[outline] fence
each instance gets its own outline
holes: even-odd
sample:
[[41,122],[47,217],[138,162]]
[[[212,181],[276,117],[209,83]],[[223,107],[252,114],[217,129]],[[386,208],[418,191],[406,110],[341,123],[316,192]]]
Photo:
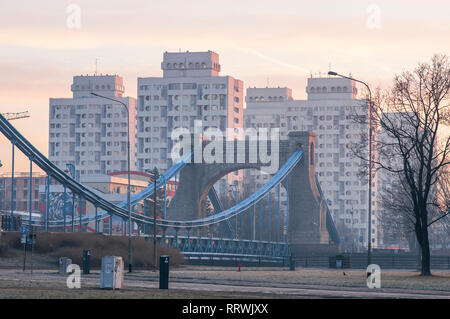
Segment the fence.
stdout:
[[[410,269],[415,270],[419,269],[419,259],[418,255],[410,254],[372,254],[371,263],[379,265],[383,269]],[[336,259],[336,256],[295,256],[294,259],[296,267],[326,268],[330,268],[330,262]],[[343,268],[364,269],[367,267],[367,254],[343,254]],[[431,255],[431,269],[450,269],[450,256],[435,256]]]

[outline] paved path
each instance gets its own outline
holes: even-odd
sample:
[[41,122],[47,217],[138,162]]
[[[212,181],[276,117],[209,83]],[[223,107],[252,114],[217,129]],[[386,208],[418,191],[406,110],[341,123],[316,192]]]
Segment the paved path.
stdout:
[[[450,292],[446,291],[432,290],[416,290],[391,288],[375,289],[371,289],[360,287],[341,287],[322,285],[310,285],[291,283],[271,283],[240,280],[233,280],[221,279],[217,280],[193,278],[171,278],[169,287],[174,289],[204,291],[249,293],[253,295],[257,294],[262,296],[266,295],[270,297],[277,296],[281,298],[398,298],[407,298],[420,299],[424,298],[441,299],[450,299]],[[151,276],[146,276],[131,274],[126,274],[125,279],[125,287],[159,288],[158,278]],[[33,281],[56,282],[65,282],[66,277],[58,274],[53,271],[39,271],[34,272],[32,277]],[[0,273],[0,280],[16,280],[25,281],[31,279],[30,273],[25,273],[15,270],[2,270]],[[82,284],[92,286],[99,286],[99,272],[88,275],[82,275]]]

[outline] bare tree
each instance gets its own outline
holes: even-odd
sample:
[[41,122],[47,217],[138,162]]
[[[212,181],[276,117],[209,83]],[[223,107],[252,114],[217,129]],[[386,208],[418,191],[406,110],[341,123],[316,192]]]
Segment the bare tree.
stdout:
[[[440,178],[447,178],[443,172],[446,166],[450,164],[450,135],[445,130],[445,125],[449,125],[450,79],[450,63],[448,57],[444,55],[435,55],[429,63],[420,63],[414,71],[395,76],[392,89],[384,94],[376,103],[371,103],[372,122],[379,127],[380,133],[374,137],[374,146],[378,151],[378,156],[372,158],[374,169],[388,172],[393,174],[403,189],[407,199],[406,209],[411,213],[406,216],[413,226],[415,234],[421,250],[421,275],[431,275],[430,266],[430,256],[429,227],[438,220],[442,219],[445,214],[441,212],[439,217],[433,219],[432,212],[436,204],[435,197],[438,182]],[[361,145],[354,147],[355,153],[367,160],[367,156],[363,156],[365,148]],[[364,117],[358,116],[357,121]]]
[[433,201],[433,221],[430,226],[432,230],[432,237],[436,243],[440,243],[442,247],[450,248],[450,179],[450,167],[446,165],[439,173],[436,189],[435,203]]
[[383,237],[385,242],[396,243],[407,242],[410,250],[415,251],[417,248],[416,240],[414,234],[414,213],[413,204],[405,186],[401,182],[402,180],[400,174],[386,174],[386,171],[383,177],[388,177],[389,181],[383,181],[380,186],[387,186],[387,188],[382,188],[378,189],[378,205],[380,221],[383,232]]

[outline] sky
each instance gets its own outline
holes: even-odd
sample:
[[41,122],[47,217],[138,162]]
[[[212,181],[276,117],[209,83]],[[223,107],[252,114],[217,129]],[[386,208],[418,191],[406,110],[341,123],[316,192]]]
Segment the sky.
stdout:
[[[249,0],[208,1],[198,0],[128,0],[66,1],[62,0],[16,1],[0,0],[0,113],[28,110],[32,118],[13,121],[14,126],[46,156],[48,151],[48,106],[50,97],[71,97],[70,85],[74,75],[94,74],[97,59],[98,73],[123,75],[127,95],[136,97],[137,77],[162,76],[160,65],[164,51],[214,51],[220,54],[221,75],[230,75],[244,81],[244,87],[286,86],[292,88],[295,99],[305,98],[306,79],[311,75],[325,75],[330,68],[342,74],[350,74],[374,86],[388,87],[394,75],[414,68],[418,62],[427,62],[434,53],[450,54],[450,2],[446,0],[397,0],[393,1],[335,0],[302,1],[298,0],[259,1]],[[0,135],[0,159],[3,164],[0,173],[11,172],[11,145]],[[28,171],[29,161],[16,151],[16,171]]]

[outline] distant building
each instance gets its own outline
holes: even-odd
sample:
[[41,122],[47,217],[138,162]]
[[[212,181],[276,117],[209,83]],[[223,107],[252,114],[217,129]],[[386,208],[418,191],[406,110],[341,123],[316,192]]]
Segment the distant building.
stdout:
[[[344,243],[347,249],[367,247],[368,223],[367,207],[368,193],[368,183],[358,175],[363,161],[353,156],[349,146],[354,143],[360,143],[362,135],[368,133],[368,126],[355,123],[351,117],[356,114],[368,115],[368,104],[366,100],[357,99],[357,90],[354,82],[346,79],[338,78],[309,78],[306,86],[307,100],[294,100],[290,88],[248,88],[246,96],[245,123],[246,128],[280,128],[280,139],[286,139],[289,131],[311,131],[317,133],[315,158],[318,178],[333,217]],[[372,212],[373,216],[372,227],[372,243],[374,247],[381,243],[378,230],[377,203],[375,196],[377,183],[376,178],[373,182]],[[264,184],[270,177],[253,172],[246,181],[260,185]],[[285,191],[281,196],[286,198]]]
[[[30,180],[30,176],[28,172],[14,172],[14,211],[21,212],[29,212],[30,190],[29,184]],[[0,211],[7,213],[11,211],[11,181],[12,183],[11,173],[10,173],[0,175]],[[40,185],[45,185],[46,175],[41,173],[32,173],[32,187],[31,191],[32,201],[31,208],[33,212],[39,212],[39,189]]]
[[[142,171],[147,171],[157,167],[162,173],[173,164],[170,156],[173,144],[171,137],[172,131],[177,128],[186,128],[193,132],[195,119],[202,121],[203,128],[213,127],[218,128],[224,132],[228,128],[243,128],[243,82],[230,76],[220,76],[221,67],[218,54],[212,51],[202,52],[188,52],[165,52],[161,66],[163,77],[150,77],[138,78],[138,97],[136,155],[137,170]],[[220,181],[221,192],[227,191],[228,185],[241,178],[242,174],[238,173]]]
[[[106,174],[111,172],[127,170],[127,127],[130,126],[130,144],[131,170],[134,170],[135,156],[135,99],[131,97],[123,97],[124,89],[122,77],[115,75],[96,75],[92,76],[74,76],[71,88],[73,98],[50,98],[49,119],[49,159],[60,168],[66,170],[66,164],[74,164],[76,178],[88,174]],[[129,123],[127,123],[127,112],[122,105],[103,98],[93,96],[91,92],[113,98],[126,104],[130,113]]]

